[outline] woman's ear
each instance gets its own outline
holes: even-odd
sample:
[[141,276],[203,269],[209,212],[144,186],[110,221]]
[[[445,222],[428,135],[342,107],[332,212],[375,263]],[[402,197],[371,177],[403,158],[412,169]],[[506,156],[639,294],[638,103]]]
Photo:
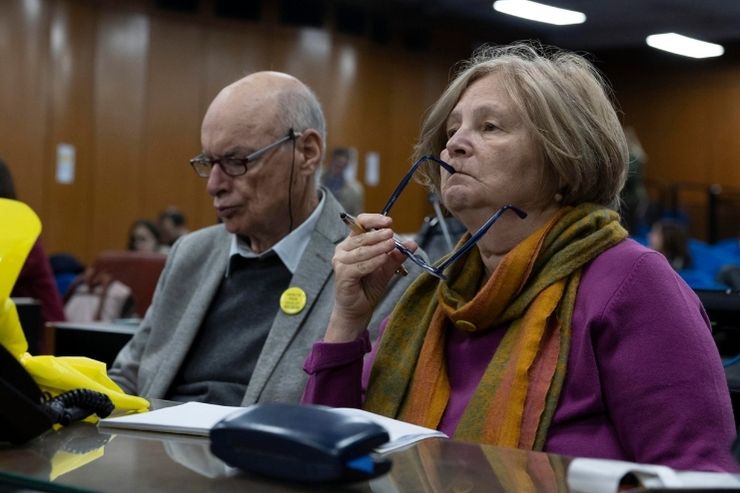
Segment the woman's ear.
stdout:
[[322,138],[318,131],[311,129],[306,129],[297,137],[296,146],[296,150],[302,157],[299,168],[303,173],[313,174],[320,165],[322,156],[323,146]]

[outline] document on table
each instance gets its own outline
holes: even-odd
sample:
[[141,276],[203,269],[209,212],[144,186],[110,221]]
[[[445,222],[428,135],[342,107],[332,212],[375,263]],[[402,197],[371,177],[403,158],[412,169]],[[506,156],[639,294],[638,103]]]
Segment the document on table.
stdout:
[[644,490],[663,489],[670,490],[691,489],[692,491],[729,489],[737,491],[740,487],[740,475],[725,473],[689,471],[678,471],[666,466],[634,463],[623,461],[601,459],[577,458],[570,463],[567,474],[567,481],[570,491],[577,493],[616,493],[624,490],[627,477],[631,483],[638,482],[634,487]]
[[368,419],[384,427],[388,432],[390,441],[376,448],[375,451],[379,453],[385,453],[403,448],[424,439],[433,437],[448,438],[447,435],[440,431],[412,424],[359,409],[353,408],[334,408],[333,411],[344,415],[355,416]]
[[[112,432],[116,430],[129,430],[181,434],[208,437],[211,428],[218,422],[233,413],[247,409],[242,407],[225,406],[195,402],[189,402],[178,405],[152,411],[101,420],[99,426],[102,430]],[[399,449],[426,438],[437,437],[448,438],[445,434],[436,430],[415,425],[362,410],[350,408],[332,408],[331,411],[340,414],[354,416],[370,420],[386,428],[390,438],[389,442],[377,448],[375,452],[384,453]]]
[[194,402],[190,402],[147,412],[118,417],[102,419],[99,423],[100,429],[125,429],[143,431],[150,431],[201,436],[207,437],[211,428],[218,422],[230,414],[245,409],[240,407],[209,404]]

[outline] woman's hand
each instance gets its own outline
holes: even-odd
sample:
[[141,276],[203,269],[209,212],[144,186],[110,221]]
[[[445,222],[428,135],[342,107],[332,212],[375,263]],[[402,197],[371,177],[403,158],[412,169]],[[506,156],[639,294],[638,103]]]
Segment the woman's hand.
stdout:
[[[406,258],[403,254],[396,249],[394,244],[391,218],[380,214],[361,214],[355,220],[357,225],[351,228],[350,235],[336,247],[332,263],[335,277],[335,302],[324,342],[347,342],[356,339],[368,325],[374,309],[384,294],[390,280]],[[413,241],[403,244],[413,251],[417,246]]]

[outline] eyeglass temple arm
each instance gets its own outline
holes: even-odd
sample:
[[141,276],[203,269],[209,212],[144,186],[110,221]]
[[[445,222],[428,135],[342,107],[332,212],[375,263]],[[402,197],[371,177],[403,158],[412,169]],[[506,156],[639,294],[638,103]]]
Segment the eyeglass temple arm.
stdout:
[[461,256],[471,249],[499,218],[508,210],[515,212],[520,219],[524,219],[527,217],[527,213],[515,206],[509,204],[502,207],[487,220],[468,240],[462,247],[441,264],[437,266],[437,270],[442,271]]
[[406,187],[416,171],[418,167],[426,161],[432,161],[438,164],[452,175],[456,172],[453,167],[447,163],[430,155],[420,157],[415,163],[414,163],[393,192],[390,197],[384,208],[382,210],[380,214],[387,215],[402,191]]
[[286,135],[277,141],[247,156],[247,160],[251,161],[256,159],[267,152],[289,140],[297,139],[301,134],[301,132],[297,132],[290,128],[287,135]]

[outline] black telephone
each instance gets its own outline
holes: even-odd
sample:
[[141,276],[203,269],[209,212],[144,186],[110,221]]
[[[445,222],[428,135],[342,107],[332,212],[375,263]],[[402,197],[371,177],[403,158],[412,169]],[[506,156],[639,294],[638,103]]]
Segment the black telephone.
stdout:
[[78,389],[64,393],[52,398],[44,395],[36,383],[21,365],[6,348],[0,345],[0,409],[0,442],[23,443],[41,434],[56,424],[66,425],[85,418],[94,413],[103,418],[109,415],[115,407],[109,397],[102,393],[86,389]]

